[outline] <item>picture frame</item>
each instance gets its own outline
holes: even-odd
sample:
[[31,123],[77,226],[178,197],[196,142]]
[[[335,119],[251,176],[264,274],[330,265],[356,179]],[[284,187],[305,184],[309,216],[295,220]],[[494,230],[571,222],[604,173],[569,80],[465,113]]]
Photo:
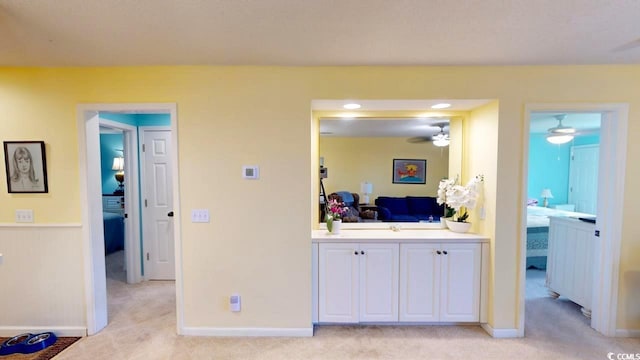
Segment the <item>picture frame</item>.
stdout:
[[48,193],[48,183],[46,162],[45,147],[44,141],[4,141],[4,153],[7,185],[8,193]]
[[427,164],[425,159],[393,159],[392,180],[392,184],[426,184],[426,168]]

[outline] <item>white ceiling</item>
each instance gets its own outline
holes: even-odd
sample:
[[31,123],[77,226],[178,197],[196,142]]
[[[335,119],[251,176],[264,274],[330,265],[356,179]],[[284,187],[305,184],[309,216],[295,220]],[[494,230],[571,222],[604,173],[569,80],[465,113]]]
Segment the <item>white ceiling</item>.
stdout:
[[0,0],[0,65],[27,66],[189,65],[221,64],[254,65],[512,65],[537,64],[640,64],[640,0],[487,0],[479,1],[393,0],[68,0]]
[[320,135],[329,137],[414,137],[433,136],[441,131],[440,125],[442,125],[444,132],[448,134],[449,126],[449,118],[422,118],[418,119],[400,118],[378,118],[356,119],[324,118],[320,118]]
[[542,112],[531,114],[530,121],[530,133],[546,133],[549,128],[556,127],[558,124],[558,119],[554,116],[566,114],[566,118],[562,120],[562,125],[573,127],[584,134],[599,132],[601,121],[601,113],[573,113]]
[[[432,136],[441,131],[439,126],[443,125],[444,132],[448,134],[449,128],[449,118],[445,116],[439,117],[415,118],[392,118],[388,117],[382,118],[350,118],[326,117],[320,118],[320,135],[330,137],[417,137]],[[573,127],[582,135],[594,134],[599,132],[602,116],[598,113],[573,113],[537,112],[530,115],[530,133],[547,133],[549,129],[558,125],[557,115],[566,115],[562,122],[563,125]]]

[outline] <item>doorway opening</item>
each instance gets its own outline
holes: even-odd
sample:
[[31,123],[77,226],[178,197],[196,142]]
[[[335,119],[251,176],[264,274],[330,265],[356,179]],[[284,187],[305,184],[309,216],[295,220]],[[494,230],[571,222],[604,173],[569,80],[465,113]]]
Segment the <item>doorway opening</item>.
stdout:
[[[544,306],[559,308],[564,307],[565,313],[573,311],[573,318],[607,336],[615,336],[618,278],[618,264],[620,245],[622,192],[625,167],[625,147],[620,143],[626,143],[627,106],[618,104],[583,104],[553,105],[538,104],[527,106],[525,129],[529,130],[525,138],[523,156],[524,171],[523,184],[525,204],[522,225],[519,336],[525,336],[525,307],[527,316],[533,316],[539,319],[541,315],[558,318],[558,313],[546,312]],[[559,128],[572,138],[563,143],[554,138]],[[616,189],[612,197],[611,191],[602,189]]]
[[[143,215],[146,211],[144,206],[145,194],[143,161],[140,160],[138,131],[140,127],[150,122],[133,123],[117,118],[130,114],[166,114],[170,125],[167,127],[171,144],[177,145],[177,121],[175,104],[96,104],[92,105],[79,105],[78,110],[79,143],[81,147],[80,156],[81,190],[85,265],[86,273],[87,333],[92,336],[106,326],[108,322],[107,293],[105,263],[104,222],[104,193],[102,187],[100,161],[100,127],[123,132],[123,159],[125,175],[123,184],[124,192],[119,185],[111,196],[115,195],[123,201],[125,237],[124,252],[127,283],[134,283],[151,279],[149,272],[145,273],[145,261],[152,256],[145,253],[146,249],[141,227]],[[175,269],[178,332],[180,332],[182,321],[182,292],[180,256],[179,208],[171,208],[172,215],[177,215],[165,221],[165,230],[171,233],[171,249],[164,249],[170,256]],[[165,165],[170,184],[177,186],[177,153],[165,145],[168,160]],[[165,203],[178,204],[178,192],[175,188],[164,191]]]

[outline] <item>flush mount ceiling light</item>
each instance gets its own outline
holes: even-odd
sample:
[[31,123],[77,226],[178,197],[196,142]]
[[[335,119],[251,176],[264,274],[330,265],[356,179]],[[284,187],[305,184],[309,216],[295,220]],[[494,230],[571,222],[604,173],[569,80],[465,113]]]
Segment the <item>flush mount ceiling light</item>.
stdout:
[[451,107],[451,104],[447,103],[441,103],[430,106],[433,109],[443,109]]
[[353,110],[361,108],[361,105],[356,103],[350,103],[343,105],[343,108],[351,110]]
[[562,122],[567,117],[566,113],[553,116],[558,120],[558,125],[555,127],[549,128],[546,138],[549,143],[556,144],[563,144],[569,142],[573,139],[576,132],[575,128],[563,125]]

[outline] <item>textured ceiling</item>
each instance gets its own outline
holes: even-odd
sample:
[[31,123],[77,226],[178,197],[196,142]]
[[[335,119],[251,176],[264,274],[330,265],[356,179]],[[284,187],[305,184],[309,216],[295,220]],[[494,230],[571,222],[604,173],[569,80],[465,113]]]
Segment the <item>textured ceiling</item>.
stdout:
[[632,0],[321,0],[0,0],[0,65],[21,66],[79,66],[207,64],[270,65],[512,65],[535,64],[640,64],[640,1]]

